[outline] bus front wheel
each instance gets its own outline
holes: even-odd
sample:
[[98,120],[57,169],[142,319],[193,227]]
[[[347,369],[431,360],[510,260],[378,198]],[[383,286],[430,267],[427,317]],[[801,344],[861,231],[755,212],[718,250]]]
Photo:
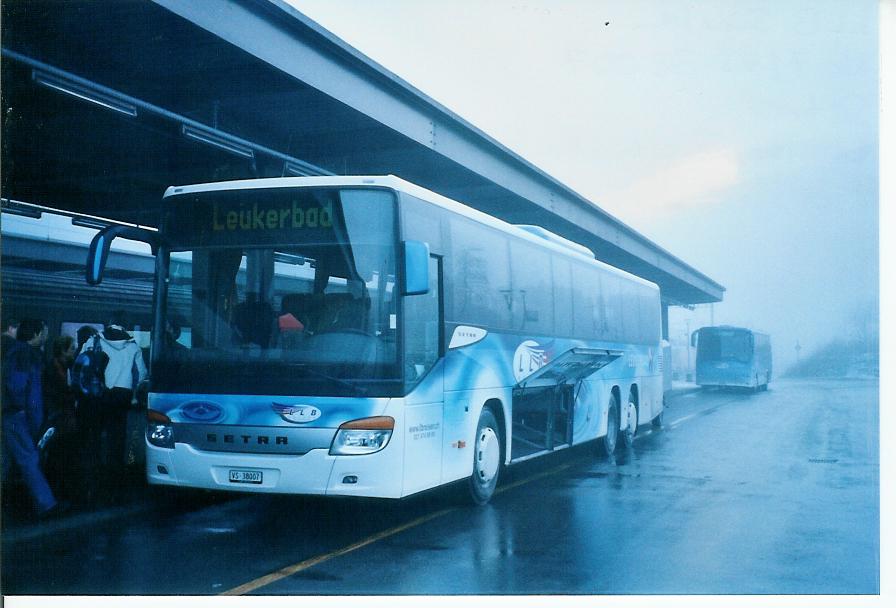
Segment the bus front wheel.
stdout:
[[487,407],[482,410],[478,423],[474,448],[474,454],[473,471],[469,481],[470,497],[473,503],[477,505],[484,505],[491,499],[495,492],[500,471],[501,463],[501,436],[500,429],[493,411]]

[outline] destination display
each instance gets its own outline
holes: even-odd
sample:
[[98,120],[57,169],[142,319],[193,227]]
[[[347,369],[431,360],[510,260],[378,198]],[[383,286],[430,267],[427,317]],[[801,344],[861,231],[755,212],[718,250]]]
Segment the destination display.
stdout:
[[236,209],[222,209],[218,203],[212,203],[212,230],[238,232],[257,230],[270,230],[288,228],[298,229],[303,228],[330,228],[332,224],[332,202],[328,201],[320,207],[303,208],[294,198],[287,207],[263,209],[256,201],[249,209],[240,208]]
[[338,232],[343,223],[338,189],[296,189],[280,188],[263,190],[248,190],[186,194],[168,198],[164,221],[169,242],[174,246],[200,247],[232,244],[236,242],[257,245],[303,242],[316,242],[327,243],[336,241],[334,229]]

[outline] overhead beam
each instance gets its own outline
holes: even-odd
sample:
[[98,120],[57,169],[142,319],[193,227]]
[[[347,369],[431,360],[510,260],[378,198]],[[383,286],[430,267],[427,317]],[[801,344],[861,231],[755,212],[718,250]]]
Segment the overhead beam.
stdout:
[[216,3],[218,10],[210,10],[206,3],[194,3],[177,0],[153,0],[159,5],[289,75],[484,178],[616,246],[635,258],[704,292],[710,300],[721,300],[723,287],[548,175],[477,128],[330,33],[281,0],[222,0]]
[[31,68],[32,79],[36,84],[89,103],[135,118],[147,115],[180,125],[179,130],[185,138],[246,158],[254,158],[256,153],[264,155],[302,169],[310,174],[325,175],[331,173],[305,161],[187,117],[60,69],[4,47],[1,55]]

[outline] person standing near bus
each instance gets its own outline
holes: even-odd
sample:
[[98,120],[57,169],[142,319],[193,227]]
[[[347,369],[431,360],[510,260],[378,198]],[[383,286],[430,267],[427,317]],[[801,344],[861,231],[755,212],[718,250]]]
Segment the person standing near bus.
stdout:
[[52,346],[52,359],[44,371],[44,399],[47,412],[47,426],[55,428],[55,433],[46,458],[45,472],[48,479],[59,494],[71,499],[75,493],[75,484],[80,481],[75,467],[78,457],[79,437],[76,418],[76,395],[71,383],[70,371],[75,358],[76,346],[75,339],[67,334],[56,338]]
[[77,338],[76,353],[80,353],[82,351],[84,344],[90,340],[95,335],[99,333],[97,329],[90,325],[83,325],[76,331]]
[[[108,357],[104,378],[107,390],[100,405],[101,426],[109,444],[109,451],[104,456],[102,463],[114,482],[114,476],[124,472],[125,456],[125,444],[127,429],[127,413],[135,397],[135,390],[139,384],[148,374],[141,349],[132,336],[124,330],[123,313],[116,312],[100,336],[99,344],[101,349]],[[85,343],[82,350],[93,347],[91,339]]]
[[25,318],[18,326],[16,342],[3,357],[2,405],[3,477],[6,481],[13,463],[20,469],[22,478],[34,501],[39,518],[43,518],[62,512],[68,506],[57,501],[40,467],[37,440],[44,424],[44,414],[42,388],[42,348],[47,338],[48,331],[45,323],[39,319]]
[[3,318],[3,333],[0,337],[2,340],[2,345],[0,345],[0,354],[1,352],[3,357],[12,347],[16,341],[17,330],[19,325],[19,321],[11,317],[7,317],[4,313]]

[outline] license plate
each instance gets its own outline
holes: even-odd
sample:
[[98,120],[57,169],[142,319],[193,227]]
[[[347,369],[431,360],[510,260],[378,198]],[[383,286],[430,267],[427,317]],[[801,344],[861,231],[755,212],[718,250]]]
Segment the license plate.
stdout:
[[236,470],[229,470],[229,481],[232,483],[238,483],[261,484],[263,481],[263,473],[260,471]]

